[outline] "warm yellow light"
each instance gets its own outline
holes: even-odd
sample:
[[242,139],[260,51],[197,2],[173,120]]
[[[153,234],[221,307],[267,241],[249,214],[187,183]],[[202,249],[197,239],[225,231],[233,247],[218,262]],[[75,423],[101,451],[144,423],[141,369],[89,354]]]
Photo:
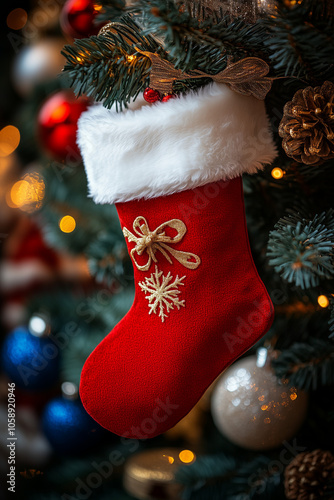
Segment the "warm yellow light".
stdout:
[[170,464],[173,464],[174,462],[174,458],[171,456],[167,455],[163,455],[163,457],[167,459]]
[[268,405],[262,405],[261,408],[261,410],[266,411],[268,409]]
[[290,396],[290,398],[293,402],[296,398],[297,400],[297,393],[292,393]]
[[28,17],[27,13],[24,9],[20,8],[16,8],[9,13],[7,17],[7,26],[11,29],[15,30],[19,30],[23,28],[25,25],[28,19]]
[[12,186],[11,191],[11,200],[12,202],[16,207],[20,207],[24,205],[27,197],[27,195],[29,188],[29,184],[28,182],[24,180],[19,180],[21,181],[18,181]]
[[182,450],[179,454],[179,458],[181,462],[186,463],[190,463],[194,461],[195,459],[195,455],[192,451],[188,450]]
[[11,125],[4,127],[0,132],[0,157],[5,157],[13,153],[19,144],[20,140],[20,133],[18,129]]
[[277,180],[282,178],[284,174],[283,170],[281,168],[277,167],[275,167],[271,172],[272,177]]
[[15,183],[12,187],[10,193],[10,199],[8,205],[12,207],[16,207],[30,213],[35,211],[41,208],[45,192],[45,186],[44,181],[38,173],[35,172],[26,174],[23,178]]
[[133,55],[129,55],[131,56],[127,56],[126,58],[128,62],[132,62],[135,58],[135,56]]
[[62,217],[59,223],[60,230],[65,233],[69,233],[73,231],[74,231],[75,227],[76,227],[76,223],[75,219],[71,216],[69,215],[65,215],[67,216]]
[[324,308],[328,307],[329,303],[329,302],[328,298],[324,295],[320,295],[317,300],[318,300],[318,303],[320,307]]

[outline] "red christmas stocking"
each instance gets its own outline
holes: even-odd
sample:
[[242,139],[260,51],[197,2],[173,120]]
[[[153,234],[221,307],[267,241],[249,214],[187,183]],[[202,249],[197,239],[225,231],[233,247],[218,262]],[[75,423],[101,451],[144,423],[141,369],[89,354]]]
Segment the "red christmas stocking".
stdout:
[[124,318],[97,347],[86,361],[82,372],[80,390],[81,399],[88,413],[104,427],[119,435],[142,439],[155,436],[169,429],[188,413],[206,389],[221,372],[265,334],[273,320],[273,308],[267,292],[257,273],[250,251],[245,220],[241,172],[253,173],[275,157],[275,149],[270,136],[263,102],[233,93],[224,85],[213,84],[194,94],[149,106],[139,97],[131,109],[119,114],[96,105],[82,115],[79,125],[79,141],[89,181],[90,191],[96,202],[116,203],[122,228],[133,263],[136,291],[133,306]]

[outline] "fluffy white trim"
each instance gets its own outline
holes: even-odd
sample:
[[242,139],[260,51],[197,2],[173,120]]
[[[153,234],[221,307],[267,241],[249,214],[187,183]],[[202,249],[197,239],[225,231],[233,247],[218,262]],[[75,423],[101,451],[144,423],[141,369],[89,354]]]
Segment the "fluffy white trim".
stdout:
[[213,83],[198,91],[163,103],[147,104],[141,96],[122,113],[105,109],[101,104],[93,106],[80,117],[78,128],[78,143],[81,150],[87,174],[90,194],[97,203],[109,203],[129,201],[135,199],[156,197],[197,187],[210,182],[233,178],[245,172],[254,173],[264,165],[272,162],[276,154],[263,102],[251,97],[239,95],[230,90],[226,85]]

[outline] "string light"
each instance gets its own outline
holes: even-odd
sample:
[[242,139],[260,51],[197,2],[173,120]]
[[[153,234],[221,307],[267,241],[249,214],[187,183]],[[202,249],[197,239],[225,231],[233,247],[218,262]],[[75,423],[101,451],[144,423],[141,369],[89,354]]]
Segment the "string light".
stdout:
[[20,132],[15,126],[9,125],[0,130],[0,157],[4,157],[8,156],[13,153],[18,146],[20,142]]
[[76,226],[76,222],[74,218],[72,216],[68,215],[67,215],[65,216],[64,216],[60,219],[59,224],[60,230],[65,233],[69,233],[73,232]]
[[172,464],[174,463],[174,458],[172,456],[168,455],[163,455],[164,459],[165,457],[169,463]]
[[274,179],[278,180],[282,178],[284,174],[283,170],[281,168],[277,167],[276,167],[272,169],[271,174]]
[[19,208],[26,212],[31,213],[41,208],[45,193],[45,184],[43,178],[36,172],[28,173],[20,180],[13,185],[10,192],[10,200],[7,201],[8,205],[12,207]]
[[179,453],[179,457],[180,461],[187,464],[193,462],[195,459],[195,455],[192,451],[188,450],[183,450]]
[[324,308],[328,307],[329,303],[329,302],[328,298],[324,295],[320,295],[317,300],[320,307]]
[[23,28],[26,25],[28,18],[27,12],[24,9],[20,8],[16,8],[9,13],[6,20],[8,28],[15,30],[19,30]]

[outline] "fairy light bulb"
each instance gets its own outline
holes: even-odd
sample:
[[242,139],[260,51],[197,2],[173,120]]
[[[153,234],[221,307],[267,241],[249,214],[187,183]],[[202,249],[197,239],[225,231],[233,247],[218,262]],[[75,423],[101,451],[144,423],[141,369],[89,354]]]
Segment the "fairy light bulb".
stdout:
[[59,222],[59,227],[61,231],[65,233],[69,233],[73,232],[76,226],[76,222],[74,218],[73,217],[69,215],[66,215],[62,217]]
[[324,295],[320,295],[317,300],[320,307],[325,308],[329,306],[329,302],[328,298]]
[[274,179],[278,180],[282,178],[283,178],[284,173],[282,169],[278,167],[276,167],[272,169],[271,174]]

